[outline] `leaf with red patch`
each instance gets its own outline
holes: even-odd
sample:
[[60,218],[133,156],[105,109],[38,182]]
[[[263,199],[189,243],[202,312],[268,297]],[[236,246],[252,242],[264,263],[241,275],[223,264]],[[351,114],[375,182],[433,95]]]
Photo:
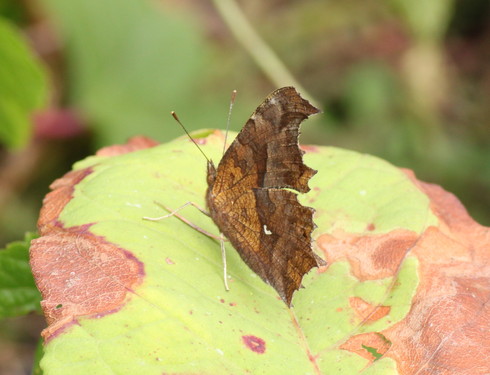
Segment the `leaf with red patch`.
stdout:
[[[132,153],[110,152],[80,161],[70,173],[53,184],[53,191],[46,198],[39,223],[41,236],[31,247],[31,265],[44,299],[43,307],[50,325],[45,332],[45,356],[40,364],[47,374],[119,373],[124,374],[198,373],[269,374],[336,373],[391,374],[489,374],[488,355],[489,263],[490,229],[475,224],[455,197],[438,187],[418,182],[412,175],[374,157],[333,148],[313,147],[305,155],[305,163],[320,172],[310,181],[311,191],[298,197],[299,202],[315,208],[314,248],[329,264],[304,276],[302,288],[295,293],[290,310],[273,290],[246,266],[230,244],[226,243],[230,291],[223,290],[220,244],[173,217],[157,222],[143,221],[142,217],[166,214],[154,201],[176,208],[191,200],[203,207],[206,188],[205,167],[196,167],[197,149],[188,139],[182,138],[156,147],[145,141]],[[224,139],[220,131],[199,139],[206,153],[218,161]],[[219,234],[212,220],[190,207],[179,213],[207,232]]]

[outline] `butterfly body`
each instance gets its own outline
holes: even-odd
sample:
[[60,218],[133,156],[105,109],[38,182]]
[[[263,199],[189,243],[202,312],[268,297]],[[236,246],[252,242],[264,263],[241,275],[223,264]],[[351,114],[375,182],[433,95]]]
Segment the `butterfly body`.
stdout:
[[299,127],[301,122],[309,116],[320,111],[299,95],[293,87],[285,87],[271,93],[252,115],[234,141],[226,151],[217,168],[212,161],[208,162],[207,171],[208,190],[205,196],[210,215],[220,230],[229,240],[246,264],[265,281],[275,288],[282,299],[290,306],[293,294],[301,285],[302,277],[312,268],[325,264],[311,249],[311,234],[314,228],[313,217],[314,209],[299,204],[296,194],[289,189],[302,193],[309,192],[308,181],[317,172],[303,164],[302,156],[304,152],[298,147]]

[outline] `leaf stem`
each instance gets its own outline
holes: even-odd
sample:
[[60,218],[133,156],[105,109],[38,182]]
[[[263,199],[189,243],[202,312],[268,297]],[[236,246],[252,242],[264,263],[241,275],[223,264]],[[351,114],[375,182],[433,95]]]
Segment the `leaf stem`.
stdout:
[[212,0],[216,8],[227,25],[235,37],[249,53],[258,65],[274,84],[280,87],[288,85],[293,85],[305,96],[312,99],[313,105],[316,101],[311,94],[298,82],[287,68],[274,52],[265,42],[255,30],[243,13],[234,0]]

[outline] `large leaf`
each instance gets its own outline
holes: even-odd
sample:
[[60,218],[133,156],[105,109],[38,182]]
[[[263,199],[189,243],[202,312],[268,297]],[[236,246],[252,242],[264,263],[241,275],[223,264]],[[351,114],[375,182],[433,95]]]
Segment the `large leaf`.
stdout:
[[[416,374],[485,374],[490,370],[482,350],[489,347],[484,325],[489,313],[489,230],[473,222],[455,198],[438,187],[418,182],[410,172],[400,170],[377,158],[335,148],[308,147],[304,162],[320,172],[311,180],[312,191],[299,199],[316,209],[315,249],[328,261],[328,266],[311,272],[304,278],[304,288],[295,293],[290,310],[270,287],[254,274],[227,244],[230,292],[224,291],[219,244],[173,217],[157,222],[143,221],[142,217],[166,214],[154,201],[176,208],[191,200],[203,207],[205,191],[205,162],[189,139],[183,138],[156,147],[146,139],[135,139],[127,145],[109,148],[77,164],[73,171],[55,182],[44,203],[39,226],[42,237],[31,246],[31,265],[44,298],[42,305],[50,327],[44,331],[45,353],[41,365],[46,374],[321,374]],[[209,132],[198,139],[205,152],[217,162],[224,141],[221,132]],[[211,220],[190,206],[180,214],[202,229],[219,234]]]
[[202,77],[209,77],[211,62],[211,53],[199,32],[196,20],[174,7],[168,7],[161,3],[147,0],[42,0],[67,46],[67,68],[70,75],[70,98],[72,105],[81,109],[96,129],[95,135],[98,143],[104,145],[122,141],[135,134],[143,134],[170,139],[181,133],[179,127],[172,121],[165,123],[164,119],[169,118],[170,111],[185,108],[186,122],[190,126],[207,126],[213,123],[225,123],[228,91],[223,91],[222,100],[217,100],[215,95],[209,96]]
[[26,41],[22,39],[20,32],[4,19],[0,18],[0,142],[10,147],[21,147],[28,141],[31,131],[31,123],[30,116],[34,110],[42,107],[45,103],[47,96],[47,81],[45,72],[28,47]]

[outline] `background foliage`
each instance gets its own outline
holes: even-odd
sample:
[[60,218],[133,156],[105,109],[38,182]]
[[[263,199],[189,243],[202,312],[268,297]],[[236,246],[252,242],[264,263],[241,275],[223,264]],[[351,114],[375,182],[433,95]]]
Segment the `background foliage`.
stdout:
[[[72,163],[104,145],[123,142],[132,135],[143,134],[161,141],[169,140],[183,133],[167,113],[174,109],[190,129],[225,127],[230,91],[236,88],[239,92],[232,118],[232,128],[238,130],[267,93],[280,86],[293,84],[325,111],[304,128],[302,142],[333,145],[381,156],[396,165],[413,169],[420,179],[439,184],[456,194],[479,222],[490,225],[490,64],[490,2],[483,0],[435,0],[416,2],[407,0],[326,2],[319,0],[297,2],[284,0],[260,1],[90,0],[7,0],[0,3],[0,205],[0,247],[34,229],[42,199],[52,181],[70,169]],[[17,335],[20,351],[29,340],[30,333]],[[34,331],[42,325],[40,321],[34,325]]]

